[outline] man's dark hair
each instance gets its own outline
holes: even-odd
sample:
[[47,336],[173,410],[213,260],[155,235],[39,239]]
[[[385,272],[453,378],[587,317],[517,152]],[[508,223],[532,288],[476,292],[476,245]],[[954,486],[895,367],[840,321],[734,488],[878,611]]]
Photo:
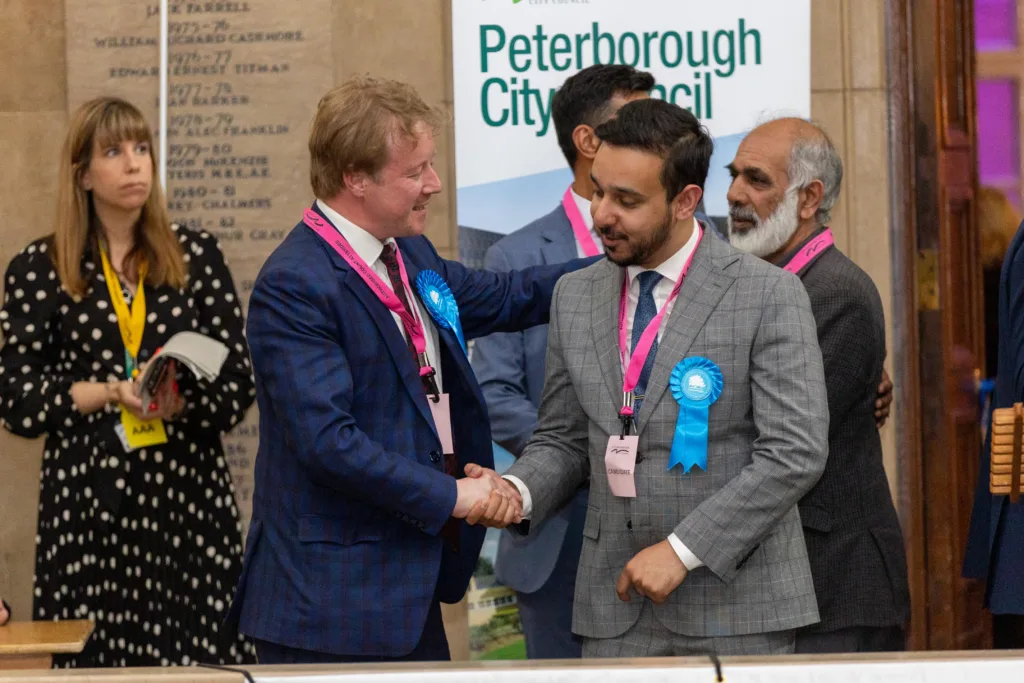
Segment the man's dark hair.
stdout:
[[598,126],[595,131],[602,143],[643,151],[663,158],[661,181],[670,202],[688,185],[696,185],[703,190],[713,150],[713,142],[708,132],[691,112],[676,105],[657,99],[631,101],[622,107],[614,118]]
[[554,123],[558,143],[570,167],[574,169],[577,158],[577,150],[573,141],[573,132],[580,124],[595,127],[609,117],[611,100],[616,95],[622,93],[630,94],[640,92],[647,93],[655,86],[655,80],[652,75],[627,65],[597,64],[583,69],[567,79],[554,95],[551,104],[551,116]]

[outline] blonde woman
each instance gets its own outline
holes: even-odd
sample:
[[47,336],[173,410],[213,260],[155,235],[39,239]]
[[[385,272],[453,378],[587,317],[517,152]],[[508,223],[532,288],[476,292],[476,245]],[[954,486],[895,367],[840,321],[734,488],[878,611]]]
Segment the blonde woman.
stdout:
[[[96,622],[95,633],[82,654],[56,657],[55,666],[149,666],[197,663],[241,663],[253,660],[250,645],[221,625],[241,564],[240,522],[220,436],[241,421],[255,397],[240,305],[219,245],[210,235],[170,225],[156,175],[150,128],[137,108],[118,98],[100,98],[84,104],[72,118],[62,152],[54,233],[30,244],[12,259],[6,274],[0,323],[5,341],[0,353],[0,417],[8,431],[29,438],[46,435],[42,468],[33,613],[34,620],[90,618]],[[175,333],[187,330],[218,338],[231,350],[218,380],[205,384],[187,372],[169,372],[155,403],[143,406],[134,380],[143,364]]]

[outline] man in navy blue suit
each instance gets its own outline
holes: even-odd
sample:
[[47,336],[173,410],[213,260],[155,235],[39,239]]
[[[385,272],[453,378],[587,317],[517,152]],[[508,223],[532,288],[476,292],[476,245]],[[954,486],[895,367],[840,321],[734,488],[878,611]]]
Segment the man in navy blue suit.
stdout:
[[[594,229],[590,208],[594,187],[589,173],[599,144],[594,128],[614,116],[623,103],[646,96],[656,83],[652,75],[625,65],[593,65],[567,78],[552,100],[552,116],[559,145],[573,173],[574,181],[554,210],[497,242],[486,252],[485,267],[500,273],[541,264],[561,264],[576,258],[602,253],[601,242]],[[585,487],[553,517],[532,530],[530,536],[518,537],[502,531],[494,570],[499,581],[517,592],[517,602],[526,642],[527,657],[531,659],[557,659],[581,657],[582,640],[571,632],[573,600],[588,497]],[[497,443],[518,458],[536,428],[541,394],[544,384],[547,325],[519,332],[499,333],[476,340],[472,362],[488,405],[493,435]]]
[[359,77],[329,92],[321,101],[310,133],[311,179],[316,202],[263,266],[251,296],[247,331],[255,370],[260,427],[252,518],[241,577],[231,613],[243,633],[255,639],[261,663],[292,663],[449,659],[439,603],[461,600],[476,563],[486,529],[466,524],[485,514],[517,520],[522,502],[510,492],[491,497],[492,481],[461,477],[468,463],[493,467],[486,406],[464,352],[466,340],[500,330],[517,330],[546,322],[556,278],[590,261],[504,274],[471,270],[440,257],[425,236],[427,205],[442,188],[434,167],[435,135],[443,119],[406,84]]
[[[993,615],[993,648],[998,649],[1024,649],[1024,503],[1012,503],[1006,495],[992,495],[990,487],[991,465],[991,431],[988,431],[983,448],[963,566],[963,576],[986,581],[984,605]],[[1024,277],[1024,224],[1022,222],[1005,254],[999,282],[998,303],[998,368],[992,409],[1012,407],[1015,403],[1024,401]]]

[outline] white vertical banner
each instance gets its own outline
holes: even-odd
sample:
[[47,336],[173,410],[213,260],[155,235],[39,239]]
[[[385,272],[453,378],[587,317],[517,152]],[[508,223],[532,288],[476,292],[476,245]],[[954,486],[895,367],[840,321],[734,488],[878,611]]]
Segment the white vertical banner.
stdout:
[[766,115],[785,114],[806,117],[810,116],[810,0],[727,0],[716,2],[701,0],[452,0],[457,207],[459,225],[505,235],[552,210],[572,178],[559,148],[550,114],[552,94],[567,77],[594,63],[625,63],[653,74],[657,82],[653,95],[688,108],[706,125],[716,143],[705,193],[705,210],[710,216],[726,215],[729,178],[726,168],[744,134]]

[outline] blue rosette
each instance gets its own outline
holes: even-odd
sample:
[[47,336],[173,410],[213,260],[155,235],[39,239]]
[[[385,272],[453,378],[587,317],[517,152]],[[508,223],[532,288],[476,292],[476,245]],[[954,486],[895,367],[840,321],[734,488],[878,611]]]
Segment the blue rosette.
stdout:
[[457,302],[449,287],[439,274],[431,270],[423,270],[417,275],[416,284],[422,302],[436,324],[453,332],[456,336],[464,353],[468,353],[465,339],[461,326]]
[[720,396],[723,386],[723,374],[715,363],[703,357],[690,357],[682,360],[674,368],[669,381],[670,391],[680,407],[670,455],[668,470],[678,464],[683,464],[685,474],[695,465],[707,473],[708,425],[708,409]]

